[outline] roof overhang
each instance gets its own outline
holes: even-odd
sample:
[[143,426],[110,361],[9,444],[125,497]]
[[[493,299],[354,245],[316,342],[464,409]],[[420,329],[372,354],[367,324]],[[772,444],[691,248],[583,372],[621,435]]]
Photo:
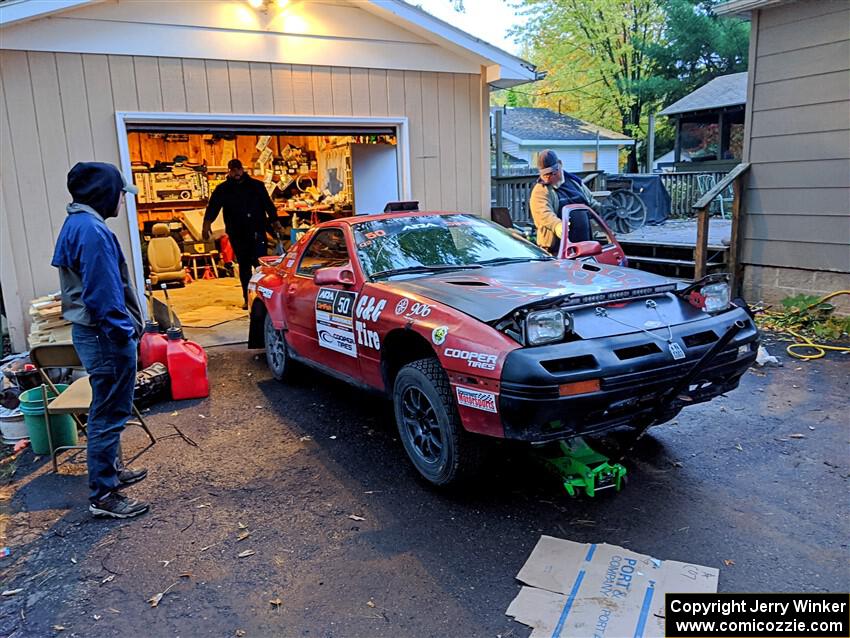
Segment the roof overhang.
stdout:
[[471,54],[479,58],[486,69],[486,80],[492,86],[498,88],[507,88],[535,81],[542,77],[534,65],[435,17],[425,11],[402,0],[370,0],[360,5],[363,9],[405,28],[427,39],[447,46],[463,54]]
[[[535,81],[542,77],[534,65],[457,28],[402,0],[368,0],[356,3],[359,8],[409,31],[483,67],[487,82],[495,88],[507,88]],[[0,4],[0,27],[7,27],[99,3],[105,0],[7,0]]]
[[751,11],[775,6],[795,1],[796,0],[729,0],[712,8],[716,15],[738,15],[746,18]]
[[7,0],[0,5],[0,26],[4,27],[23,22],[44,17],[96,3],[104,0]]
[[[575,146],[595,146],[598,141],[594,139],[558,140],[534,139],[523,139],[504,131],[502,131],[502,137],[523,147],[557,148]],[[634,139],[604,139],[600,138],[598,142],[600,146],[630,146],[635,144]]]

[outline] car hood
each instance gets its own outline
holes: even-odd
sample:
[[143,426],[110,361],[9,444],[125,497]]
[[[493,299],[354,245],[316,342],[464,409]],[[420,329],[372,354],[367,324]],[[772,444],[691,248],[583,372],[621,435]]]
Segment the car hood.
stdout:
[[517,308],[549,298],[570,294],[587,295],[659,285],[675,281],[658,275],[632,269],[570,260],[554,260],[535,262],[524,262],[464,271],[455,271],[442,274],[428,275],[407,280],[396,280],[385,284],[400,294],[408,293],[420,295],[458,310],[483,322],[498,320]]

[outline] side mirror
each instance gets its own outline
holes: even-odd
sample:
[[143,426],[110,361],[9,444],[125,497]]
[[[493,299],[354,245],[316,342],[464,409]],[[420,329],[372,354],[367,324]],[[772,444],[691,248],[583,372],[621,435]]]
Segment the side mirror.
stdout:
[[316,270],[314,277],[314,282],[317,286],[326,285],[335,285],[350,286],[355,283],[354,272],[348,265],[339,267],[327,267]]
[[602,250],[602,247],[600,243],[596,241],[584,241],[570,244],[566,247],[565,258],[571,259],[575,258],[592,256],[601,254]]

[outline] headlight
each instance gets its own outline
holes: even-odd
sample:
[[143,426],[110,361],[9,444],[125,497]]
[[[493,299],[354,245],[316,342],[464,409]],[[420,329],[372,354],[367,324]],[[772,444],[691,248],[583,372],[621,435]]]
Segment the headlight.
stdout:
[[565,333],[565,318],[564,313],[560,310],[545,310],[529,313],[526,319],[526,334],[529,345],[537,345],[562,340]]
[[716,313],[727,309],[730,304],[730,292],[728,284],[722,282],[707,285],[701,288],[701,293],[704,298],[704,310],[709,313]]

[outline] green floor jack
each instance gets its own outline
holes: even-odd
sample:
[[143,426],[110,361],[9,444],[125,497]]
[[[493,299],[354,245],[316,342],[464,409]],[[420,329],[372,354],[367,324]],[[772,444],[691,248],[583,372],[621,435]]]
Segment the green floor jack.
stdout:
[[619,492],[625,483],[627,471],[625,467],[618,463],[611,464],[606,456],[592,449],[581,436],[565,441],[559,442],[560,456],[545,457],[546,463],[558,473],[568,494],[574,497],[581,489],[588,497],[594,497],[598,491],[613,488]]

